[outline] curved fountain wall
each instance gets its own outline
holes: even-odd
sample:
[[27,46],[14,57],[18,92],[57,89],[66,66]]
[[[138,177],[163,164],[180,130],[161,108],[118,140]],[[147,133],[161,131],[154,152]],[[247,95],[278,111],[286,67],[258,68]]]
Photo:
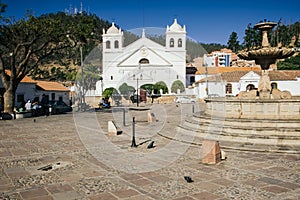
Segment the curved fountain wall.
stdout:
[[[300,119],[300,99],[293,98],[291,99],[282,99],[278,100],[266,99],[239,99],[235,97],[225,99],[221,98],[205,99],[207,107],[206,111],[205,111],[207,115],[217,115],[219,114],[223,116],[225,110],[225,118],[251,119]],[[220,106],[213,106],[214,105],[221,104],[226,108],[221,113],[217,110]]]

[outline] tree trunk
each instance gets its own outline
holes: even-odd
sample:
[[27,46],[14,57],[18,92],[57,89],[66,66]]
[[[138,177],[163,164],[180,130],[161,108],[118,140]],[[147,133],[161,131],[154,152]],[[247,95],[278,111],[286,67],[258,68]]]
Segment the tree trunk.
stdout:
[[4,112],[6,112],[12,114],[13,114],[14,106],[15,95],[15,91],[11,88],[10,88],[6,90],[4,94]]

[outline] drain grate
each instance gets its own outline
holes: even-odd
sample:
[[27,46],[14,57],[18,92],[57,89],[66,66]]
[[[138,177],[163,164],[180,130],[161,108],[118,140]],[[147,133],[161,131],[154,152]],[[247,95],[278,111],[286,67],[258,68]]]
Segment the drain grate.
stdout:
[[57,168],[59,168],[61,164],[62,163],[58,162],[54,164],[50,164],[39,168],[37,170],[47,171]]
[[37,170],[45,171],[49,171],[50,170],[59,168],[67,165],[67,163],[56,162],[58,163],[50,164],[49,164],[45,166],[38,168]]
[[26,172],[27,171],[32,175],[38,174],[47,173],[59,168],[66,167],[66,166],[72,164],[69,162],[54,162],[56,163],[52,163],[41,166],[30,167],[26,168]]

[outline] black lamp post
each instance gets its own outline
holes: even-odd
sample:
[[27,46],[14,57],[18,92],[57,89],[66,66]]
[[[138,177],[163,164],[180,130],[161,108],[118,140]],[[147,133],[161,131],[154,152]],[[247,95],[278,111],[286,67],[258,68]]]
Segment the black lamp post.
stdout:
[[132,142],[131,147],[137,147],[135,140],[135,117],[133,117],[132,128]]
[[84,70],[83,59],[82,46],[80,46],[80,52],[81,60],[81,64],[82,78],[81,76],[82,80],[82,100],[81,105],[82,107],[85,103],[85,96],[84,89],[85,85],[84,76]]
[[138,80],[139,80],[137,76],[137,95],[136,93],[137,97],[136,102],[137,103],[137,107],[139,107],[139,99],[138,96],[139,98],[138,91],[139,91],[138,88]]

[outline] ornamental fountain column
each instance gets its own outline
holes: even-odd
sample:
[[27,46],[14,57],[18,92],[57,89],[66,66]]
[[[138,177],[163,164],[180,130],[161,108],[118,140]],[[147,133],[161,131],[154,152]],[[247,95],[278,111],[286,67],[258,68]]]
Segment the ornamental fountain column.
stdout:
[[[277,24],[273,22],[262,22],[255,25],[254,28],[262,31],[262,42],[261,47],[247,51],[242,51],[237,55],[241,58],[245,60],[255,60],[255,63],[261,66],[262,74],[259,83],[258,89],[259,95],[259,99],[267,99],[274,98],[279,98],[284,96],[286,98],[292,96],[288,94],[286,90],[283,94],[278,94],[278,90],[276,95],[271,96],[271,90],[270,79],[268,73],[269,68],[271,64],[275,64],[276,60],[279,59],[287,58],[293,55],[294,53],[293,49],[282,47],[271,47],[268,40],[268,31],[274,28]],[[244,99],[253,99],[257,98],[256,93],[249,94],[245,92],[241,92],[239,95],[239,98]]]

